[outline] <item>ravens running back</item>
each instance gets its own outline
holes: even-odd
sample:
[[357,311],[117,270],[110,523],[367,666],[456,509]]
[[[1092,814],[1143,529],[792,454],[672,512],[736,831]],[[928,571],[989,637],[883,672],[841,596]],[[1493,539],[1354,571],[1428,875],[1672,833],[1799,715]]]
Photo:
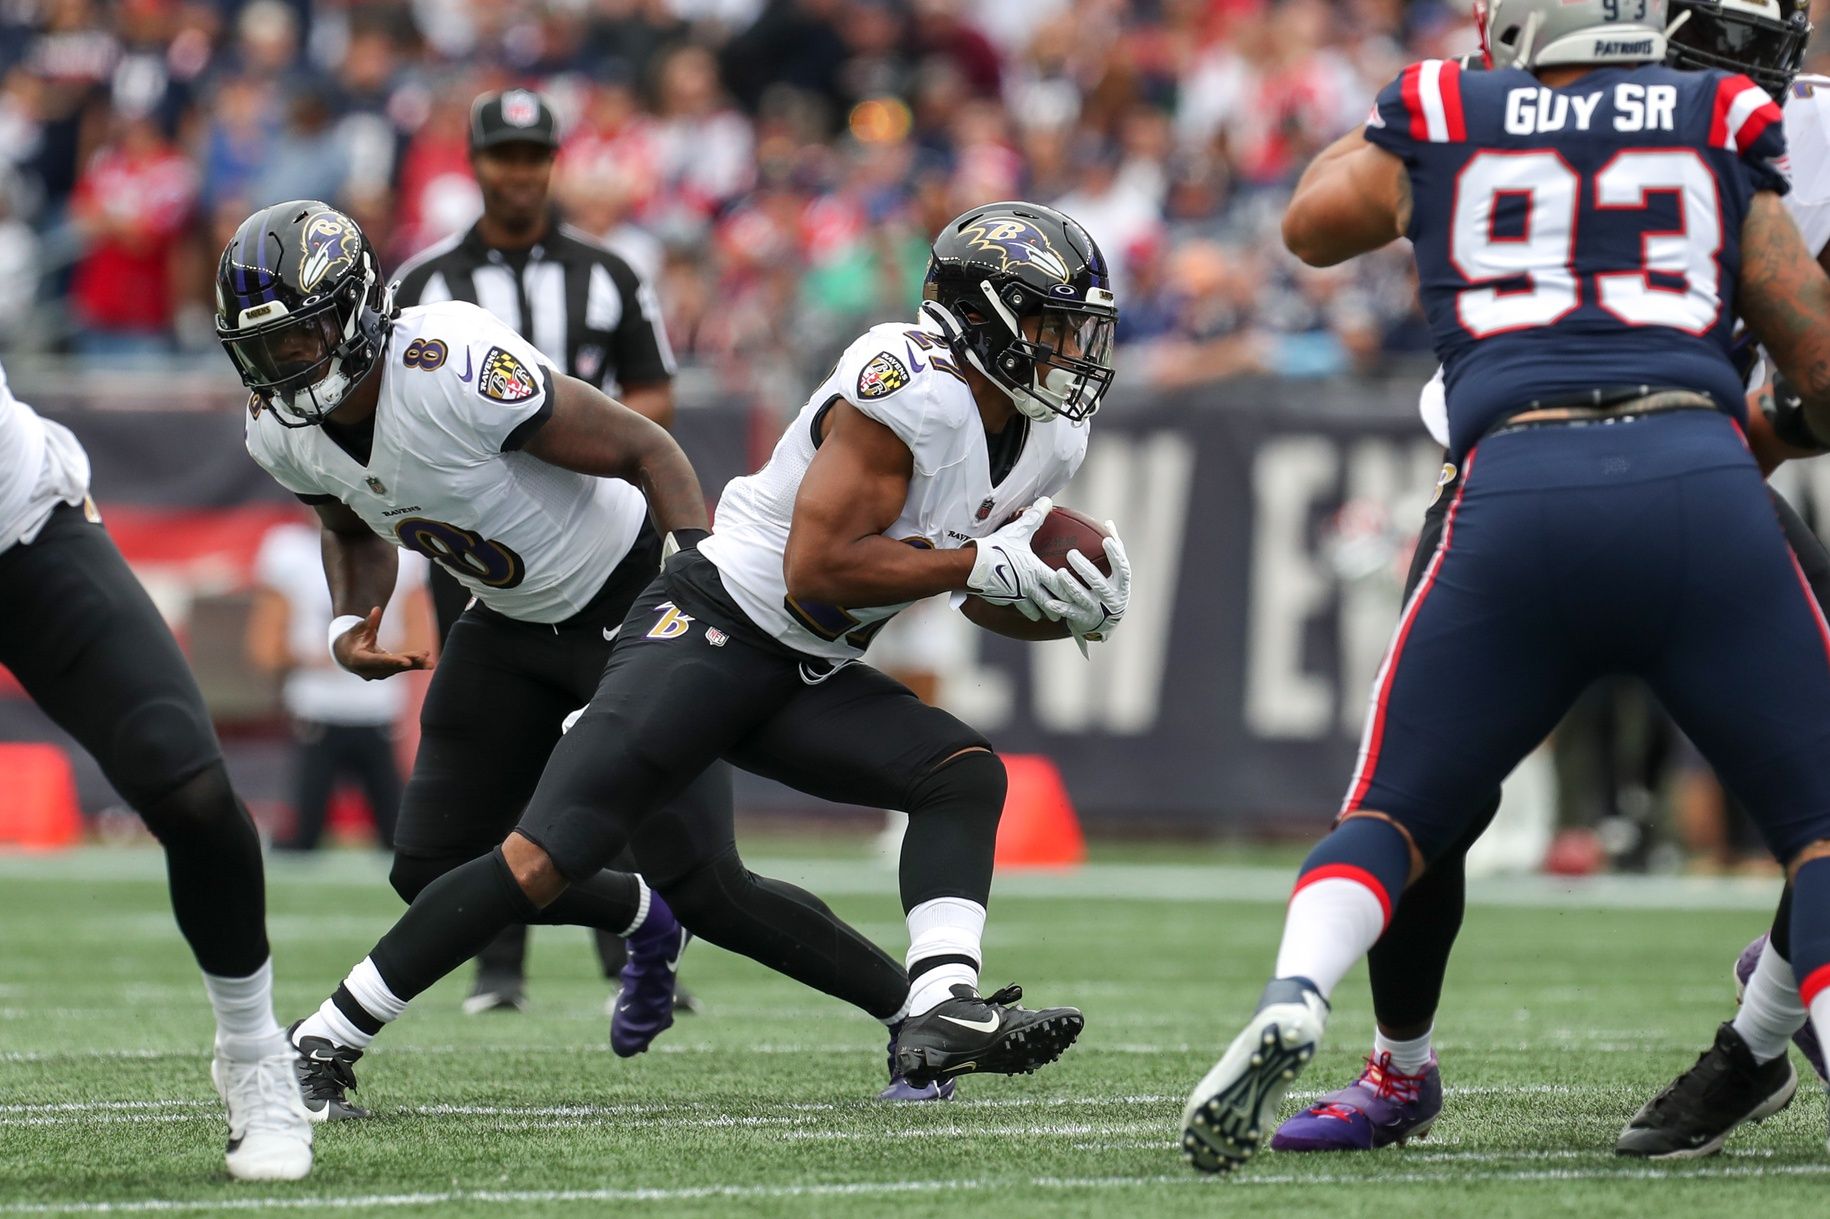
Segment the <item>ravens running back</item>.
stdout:
[[1360,757],[1336,828],[1305,862],[1289,909],[1282,949],[1259,1011],[1192,1095],[1184,1115],[1183,1150],[1198,1168],[1225,1172],[1253,1155],[1282,1092],[1315,1052],[1337,980],[1380,936],[1404,888],[1464,838],[1486,796],[1592,678],[1617,671],[1643,677],[1747,806],[1796,883],[1792,931],[1801,969],[1830,962],[1830,779],[1813,762],[1830,730],[1830,636],[1787,547],[1739,427],[1746,405],[1730,351],[1736,310],[1798,384],[1808,414],[1830,409],[1830,282],[1810,260],[1782,206],[1780,110],[1745,76],[1658,66],[1666,51],[1666,5],[1500,0],[1476,10],[1493,71],[1471,74],[1440,60],[1411,67],[1386,89],[1369,123],[1324,152],[1306,173],[1285,217],[1285,240],[1305,261],[1327,266],[1407,235],[1414,241],[1424,302],[1445,372],[1449,441],[1462,481],[1376,681]]

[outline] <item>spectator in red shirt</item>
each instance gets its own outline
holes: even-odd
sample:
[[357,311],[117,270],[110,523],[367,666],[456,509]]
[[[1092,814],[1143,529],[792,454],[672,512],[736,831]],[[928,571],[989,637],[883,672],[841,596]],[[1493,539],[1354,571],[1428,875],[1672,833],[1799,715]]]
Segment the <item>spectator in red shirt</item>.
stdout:
[[152,117],[116,113],[109,138],[82,169],[71,200],[72,218],[86,248],[75,269],[72,291],[75,319],[79,326],[73,342],[81,354],[108,357],[170,351],[182,260],[195,257],[186,236],[196,200],[195,165],[168,140]]

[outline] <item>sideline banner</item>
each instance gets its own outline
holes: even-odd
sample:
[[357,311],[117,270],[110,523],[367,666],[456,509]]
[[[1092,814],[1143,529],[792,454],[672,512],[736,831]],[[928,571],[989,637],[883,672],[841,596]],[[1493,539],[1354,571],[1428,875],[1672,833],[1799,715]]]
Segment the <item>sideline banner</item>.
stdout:
[[[1006,750],[1055,756],[1084,820],[1098,828],[1313,829],[1331,817],[1352,765],[1367,691],[1395,621],[1403,570],[1442,460],[1414,420],[1412,383],[1336,385],[1261,381],[1141,398],[1119,394],[1101,411],[1086,466],[1063,501],[1120,525],[1138,582],[1123,632],[1084,661],[1071,644],[1023,645],[984,634],[943,608],[913,619],[893,654],[941,670],[944,701]],[[245,456],[239,413],[54,411],[86,444],[94,464],[96,498],[123,548],[193,653],[213,703],[235,708],[236,639],[188,630],[192,606],[240,589],[262,530],[301,509]],[[743,404],[684,407],[678,430],[710,496],[765,455],[776,436]],[[0,705],[0,736],[28,735],[29,707]],[[792,807],[784,792],[746,790],[753,806]]]

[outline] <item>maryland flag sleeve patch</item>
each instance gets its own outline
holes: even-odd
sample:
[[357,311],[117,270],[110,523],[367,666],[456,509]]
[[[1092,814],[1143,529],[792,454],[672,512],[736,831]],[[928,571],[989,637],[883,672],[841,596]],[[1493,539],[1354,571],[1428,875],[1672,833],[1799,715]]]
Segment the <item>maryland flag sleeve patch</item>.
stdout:
[[500,347],[492,347],[487,354],[477,375],[477,390],[486,399],[509,404],[524,402],[536,396],[542,388],[539,379],[517,356]]
[[877,355],[864,365],[859,375],[857,386],[858,401],[866,401],[885,397],[908,385],[911,376],[904,364],[893,354],[885,352]]

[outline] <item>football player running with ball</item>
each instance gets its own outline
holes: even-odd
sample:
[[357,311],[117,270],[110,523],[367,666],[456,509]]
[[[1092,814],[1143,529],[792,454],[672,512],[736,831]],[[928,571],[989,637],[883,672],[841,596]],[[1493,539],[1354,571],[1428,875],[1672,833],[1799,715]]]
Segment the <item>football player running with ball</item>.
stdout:
[[[798,922],[756,907],[688,912],[676,891],[660,886],[694,933],[740,951],[852,1002],[890,1028],[891,1098],[944,1096],[958,1073],[1027,1073],[1059,1057],[1083,1026],[1077,1009],[1023,1009],[1017,987],[979,995],[980,948],[1006,774],[984,737],[859,660],[876,627],[915,599],[956,593],[971,615],[1030,637],[1108,636],[1124,617],[1130,582],[1122,545],[1108,541],[1109,579],[1082,557],[1078,576],[1051,571],[1030,549],[1029,539],[1084,457],[1089,419],[1112,378],[1111,341],[1117,313],[1101,255],[1079,225],[1048,209],[1014,202],[978,209],[950,224],[936,241],[919,322],[875,327],[854,343],[791,423],[764,469],[726,488],[715,535],[676,534],[683,546],[633,604],[594,695],[553,755],[520,822],[499,848],[429,884],[344,985],[375,1029],[512,921],[537,916],[649,827],[666,801],[722,757],[821,798],[909,812],[900,878],[911,941],[906,970],[815,906]],[[740,885],[749,875],[724,845],[700,865],[716,884]]]
[[1439,540],[1405,609],[1376,684],[1360,758],[1336,826],[1302,866],[1275,969],[1255,1015],[1188,1099],[1182,1149],[1199,1169],[1227,1172],[1253,1156],[1286,1089],[1320,1045],[1331,992],[1349,966],[1380,939],[1402,894],[1476,830],[1486,798],[1593,678],[1612,672],[1641,676],[1743,802],[1793,882],[1790,949],[1820,1033],[1830,1017],[1830,783],[1819,761],[1830,732],[1830,631],[1799,569],[1739,427],[1747,408],[1731,350],[1736,312],[1798,388],[1802,424],[1830,432],[1830,286],[1783,207],[1781,111],[1744,75],[1663,67],[1669,26],[1666,0],[1631,7],[1602,0],[1491,0],[1474,10],[1493,71],[1465,74],[1457,64],[1426,60],[1386,87],[1367,125],[1328,148],[1305,173],[1285,217],[1285,240],[1306,262],[1329,266],[1407,235],[1415,241],[1422,295],[1444,368],[1450,452],[1462,475]]

